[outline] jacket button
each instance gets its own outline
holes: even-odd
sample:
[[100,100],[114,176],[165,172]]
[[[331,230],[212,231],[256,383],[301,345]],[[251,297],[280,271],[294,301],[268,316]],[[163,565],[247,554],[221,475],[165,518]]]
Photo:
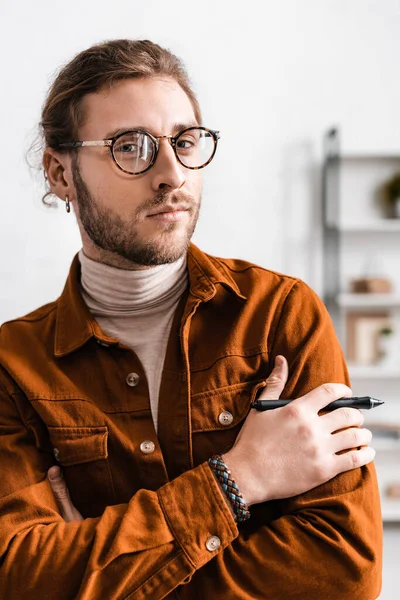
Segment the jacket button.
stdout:
[[134,387],[138,385],[140,377],[139,376],[137,373],[129,373],[126,378],[126,382],[130,387]]
[[220,538],[217,536],[212,536],[206,540],[206,547],[210,552],[215,550],[219,548],[221,544]]
[[57,461],[59,460],[59,450],[58,448],[54,448],[53,451],[54,456]]
[[146,440],[140,444],[140,448],[141,452],[145,454],[149,454],[153,452],[155,449],[155,444],[151,441]]
[[223,425],[230,425],[233,421],[233,416],[230,412],[226,411],[225,411],[221,413],[220,414],[218,418],[219,422]]

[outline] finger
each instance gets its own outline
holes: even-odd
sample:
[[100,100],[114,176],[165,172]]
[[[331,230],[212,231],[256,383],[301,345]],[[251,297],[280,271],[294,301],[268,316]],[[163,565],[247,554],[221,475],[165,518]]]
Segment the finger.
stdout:
[[259,400],[272,399],[279,399],[280,395],[285,387],[288,377],[289,370],[286,358],[279,354],[275,359],[275,364],[273,369],[266,381],[266,385],[262,392],[258,398]]
[[352,390],[346,385],[339,383],[325,383],[292,402],[300,405],[305,403],[317,413],[330,403],[342,397],[352,397]]
[[376,453],[374,449],[369,446],[365,446],[358,450],[353,450],[339,455],[335,455],[336,471],[337,474],[363,466],[373,461]]
[[61,515],[65,521],[69,522],[82,519],[81,515],[74,506],[71,500],[67,486],[61,470],[58,466],[52,466],[48,472],[48,477],[53,493],[61,511]]
[[335,453],[344,450],[354,449],[363,446],[367,446],[371,443],[372,437],[372,432],[365,428],[352,427],[332,435],[332,448]]
[[332,433],[344,428],[361,426],[364,422],[364,414],[358,409],[347,407],[343,407],[326,413],[320,417],[331,433]]

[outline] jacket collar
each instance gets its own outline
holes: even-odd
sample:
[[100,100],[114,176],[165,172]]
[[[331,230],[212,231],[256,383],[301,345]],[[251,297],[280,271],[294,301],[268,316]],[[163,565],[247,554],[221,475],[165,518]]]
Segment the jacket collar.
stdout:
[[[96,338],[99,343],[107,345],[114,345],[119,344],[117,340],[106,335],[95,320],[86,305],[81,294],[80,288],[81,268],[77,253],[72,262],[69,274],[63,291],[58,301],[56,321],[54,352],[56,357],[65,356],[80,348],[92,337]],[[247,299],[241,292],[237,284],[221,261],[203,252],[191,243],[188,250],[188,263],[190,294],[203,301],[207,301],[213,298],[217,292],[216,283],[221,285],[243,300]]]

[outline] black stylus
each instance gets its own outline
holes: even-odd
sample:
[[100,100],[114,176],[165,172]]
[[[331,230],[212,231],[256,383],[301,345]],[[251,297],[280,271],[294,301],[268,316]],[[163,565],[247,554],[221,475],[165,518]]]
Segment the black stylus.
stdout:
[[[330,403],[321,409],[329,411],[344,407],[348,407],[368,410],[381,405],[385,402],[371,397],[367,396],[365,397],[357,397],[341,398]],[[293,401],[291,400],[285,400],[257,400],[251,403],[250,407],[260,411],[271,410],[277,408],[283,407]]]

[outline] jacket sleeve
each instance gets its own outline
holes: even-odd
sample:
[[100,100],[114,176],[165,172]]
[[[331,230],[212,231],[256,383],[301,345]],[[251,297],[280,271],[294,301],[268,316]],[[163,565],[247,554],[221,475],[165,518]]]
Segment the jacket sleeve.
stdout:
[[[181,600],[206,597],[204,593],[210,580],[216,597],[226,600],[317,600],[375,600],[379,595],[381,587],[382,525],[379,496],[374,465],[370,464],[341,474],[306,493],[281,501],[268,502],[251,506],[252,518],[239,526],[239,536],[212,561],[195,573],[188,584],[179,588]],[[268,344],[271,365],[278,354],[285,355],[289,364],[289,379],[281,397],[294,398],[301,396],[324,383],[350,383],[344,359],[329,316],[322,301],[305,283],[296,280],[286,297],[280,316]]]
[[[2,386],[0,395],[0,598],[10,600],[28,598],[32,600],[54,599],[61,600],[147,599],[157,600],[165,597],[180,584],[229,545],[238,534],[238,529],[221,490],[206,462],[183,474],[156,491],[140,490],[131,498],[130,503],[108,507],[100,518],[89,518],[79,522],[65,523],[60,515],[46,476],[49,458],[37,448],[28,422],[23,422],[17,407],[17,398]],[[208,541],[213,535],[220,539],[220,546],[213,548]]]

